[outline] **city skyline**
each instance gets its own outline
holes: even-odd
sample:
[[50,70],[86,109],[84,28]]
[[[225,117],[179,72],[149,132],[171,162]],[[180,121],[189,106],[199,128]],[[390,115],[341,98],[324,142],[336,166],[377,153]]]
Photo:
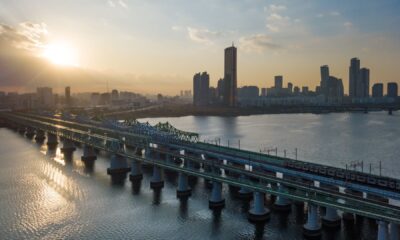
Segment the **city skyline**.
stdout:
[[[117,88],[146,93],[178,94],[181,89],[191,89],[193,72],[205,69],[210,75],[210,85],[215,86],[218,79],[224,77],[222,49],[234,41],[238,48],[238,86],[255,85],[262,87],[273,86],[273,76],[283,75],[288,81],[315,89],[320,80],[318,67],[327,64],[338,78],[348,81],[348,59],[355,57],[362,59],[363,65],[371,69],[370,85],[379,82],[397,82],[396,64],[400,48],[398,44],[399,34],[397,30],[399,2],[386,0],[384,4],[366,0],[361,4],[344,2],[328,3],[283,1],[231,3],[227,6],[226,2],[192,3],[177,4],[175,0],[168,3],[141,3],[134,1],[87,1],[83,4],[71,1],[67,3],[56,4],[45,1],[38,4],[33,1],[7,1],[2,4],[0,18],[0,47],[2,58],[12,56],[11,60],[2,59],[1,89],[5,91],[16,91],[25,92],[34,86],[51,86],[58,92],[62,92],[65,85],[83,91],[104,91],[108,82]],[[28,70],[25,74],[15,73],[18,66]],[[344,84],[345,92],[348,93],[348,84]],[[80,13],[83,8],[87,9],[84,15]],[[42,9],[43,4],[47,6],[47,10]],[[210,17],[204,18],[204,13]]]

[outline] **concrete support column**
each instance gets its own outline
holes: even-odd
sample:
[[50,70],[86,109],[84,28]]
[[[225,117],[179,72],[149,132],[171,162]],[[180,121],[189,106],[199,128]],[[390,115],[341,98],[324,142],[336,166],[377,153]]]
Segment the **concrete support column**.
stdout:
[[42,143],[45,139],[46,138],[45,136],[45,132],[42,130],[37,129],[36,132],[35,140],[38,142]]
[[53,134],[48,132],[47,135],[47,146],[50,148],[55,148],[57,146],[58,142],[58,140],[57,135]]
[[387,222],[382,221],[378,221],[378,233],[377,240],[388,240],[388,226]]
[[[241,187],[238,192],[238,197],[241,199],[248,200],[252,198],[253,194],[254,193],[250,190],[244,187]],[[247,179],[248,178],[244,175],[241,175],[240,178],[241,180],[246,181]]]
[[252,208],[250,209],[248,213],[248,217],[249,221],[254,222],[262,222],[268,220],[270,216],[270,212],[268,208],[267,210],[264,205],[265,196],[264,193],[256,192],[254,192],[254,196],[253,199],[254,199]]
[[27,127],[27,130],[25,136],[26,134],[27,138],[32,139],[35,134],[35,132],[34,128],[30,127]]
[[327,206],[325,214],[322,218],[322,222],[323,226],[328,227],[336,228],[341,226],[341,218],[338,214],[336,209],[328,207]]
[[94,162],[97,158],[96,154],[93,148],[89,145],[84,145],[83,150],[83,157],[82,155],[81,159],[84,163],[87,168],[92,168],[94,164]]
[[313,205],[314,204],[309,204],[308,207],[308,216],[306,224],[303,225],[303,234],[308,237],[317,237],[321,235],[321,226],[319,222],[318,217],[317,206]]
[[153,189],[159,189],[164,187],[164,182],[162,174],[162,170],[161,168],[157,166],[153,166],[153,174],[150,183],[150,187]]
[[177,197],[180,198],[186,198],[190,196],[191,196],[191,189],[189,186],[188,180],[188,176],[185,173],[179,172],[178,180]]
[[[133,159],[131,162],[131,171],[129,177],[129,179],[132,183],[137,181],[141,181],[143,178],[141,162]],[[135,155],[139,157],[142,157],[142,149],[138,147],[135,150]]]
[[209,201],[209,208],[212,209],[220,209],[224,207],[225,205],[225,200],[222,196],[222,183],[215,181],[213,181],[213,185],[212,190],[211,197]]
[[18,132],[22,135],[24,135],[26,130],[26,127],[21,125],[19,126],[18,127]]
[[[277,197],[276,201],[275,201],[273,206],[275,210],[282,211],[290,211],[291,209],[291,201],[286,198],[281,196],[277,196]],[[279,184],[278,188],[280,192],[284,192],[286,191],[286,187],[280,184]]]
[[390,223],[389,225],[390,229],[390,240],[398,240],[400,239],[399,236],[399,225],[394,223]]
[[63,147],[60,149],[63,154],[65,159],[71,159],[73,153],[76,149],[72,140],[68,139],[65,139],[63,142]]
[[118,153],[114,153],[111,158],[111,161],[110,168],[107,168],[107,174],[111,176],[112,183],[115,184],[123,184],[125,181],[127,173],[130,171],[126,158],[117,154]]

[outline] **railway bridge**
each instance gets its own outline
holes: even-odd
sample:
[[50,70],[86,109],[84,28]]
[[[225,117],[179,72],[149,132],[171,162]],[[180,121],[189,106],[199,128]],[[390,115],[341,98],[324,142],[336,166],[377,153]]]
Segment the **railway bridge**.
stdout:
[[128,175],[132,184],[136,184],[142,180],[142,167],[152,167],[150,187],[157,190],[164,186],[164,173],[178,174],[177,198],[188,198],[191,194],[189,179],[204,178],[212,188],[209,203],[209,209],[221,209],[226,205],[222,190],[224,183],[237,192],[237,196],[244,199],[253,199],[247,218],[252,222],[267,221],[271,214],[265,203],[267,195],[273,202],[272,208],[277,211],[290,211],[293,204],[304,209],[304,203],[307,207],[307,220],[303,226],[303,234],[309,237],[317,237],[321,235],[321,228],[339,228],[343,221],[354,221],[355,217],[365,217],[376,220],[378,227],[377,240],[399,239],[400,208],[391,202],[400,200],[400,179],[385,177],[338,168],[234,148],[221,146],[200,142],[198,134],[179,130],[167,123],[160,123],[154,126],[136,121],[95,121],[82,117],[73,117],[69,115],[63,115],[11,112],[1,112],[0,118],[5,125],[41,143],[46,142],[48,148],[56,148],[61,139],[62,144],[61,151],[66,158],[70,158],[75,150],[75,143],[81,144],[83,148],[82,160],[87,167],[92,167],[96,158],[96,150],[102,150],[112,154],[110,165],[107,171],[113,183],[124,183]]

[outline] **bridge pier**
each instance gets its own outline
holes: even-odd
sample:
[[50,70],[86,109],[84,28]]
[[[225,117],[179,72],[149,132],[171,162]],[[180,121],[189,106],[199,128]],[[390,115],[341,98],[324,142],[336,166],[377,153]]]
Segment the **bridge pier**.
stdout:
[[[132,183],[140,181],[144,178],[143,177],[141,166],[141,162],[137,160],[133,159],[131,162],[131,169],[129,177],[129,179]],[[142,157],[142,149],[138,147],[135,150],[135,155],[141,157]]]
[[390,223],[389,225],[390,229],[390,240],[398,240],[400,239],[399,236],[399,225],[394,223]]
[[[238,197],[241,199],[246,200],[250,200],[252,198],[253,194],[254,193],[250,190],[244,187],[240,187],[240,190],[238,192]],[[246,176],[242,174],[240,177],[240,179],[245,181],[246,179],[247,181],[247,177]]]
[[[286,198],[281,196],[277,196],[277,197],[273,205],[274,210],[281,211],[290,211],[291,209],[291,201]],[[279,184],[278,188],[280,192],[284,192],[286,191],[286,187],[280,184]]]
[[53,134],[49,132],[47,132],[47,145],[49,149],[53,149],[56,148],[57,144],[58,144],[58,140],[57,135]]
[[209,201],[209,208],[214,210],[215,209],[220,209],[224,208],[225,204],[225,200],[222,196],[222,183],[215,181],[213,181],[212,191],[210,200]]
[[162,169],[159,167],[155,165],[153,167],[153,172],[152,177],[150,183],[150,187],[153,189],[160,189],[164,187],[164,182],[162,174]]
[[81,161],[83,161],[85,166],[85,167],[90,169],[93,168],[94,162],[97,158],[96,154],[93,148],[89,145],[84,145],[83,150],[83,156],[81,157]]
[[388,226],[387,222],[383,221],[378,221],[378,231],[377,240],[388,240],[388,235],[389,237],[388,230]]
[[115,184],[122,184],[125,182],[126,176],[130,169],[128,166],[126,158],[116,153],[114,153],[111,158],[111,161],[110,168],[107,168],[107,174],[111,176],[112,183]]
[[335,228],[339,228],[341,225],[341,218],[338,214],[336,209],[329,207],[327,207],[325,213],[325,214],[322,218],[322,225],[326,227]]
[[[322,218],[322,224],[324,227],[333,228],[339,228],[341,225],[341,218],[338,214],[336,209],[330,207],[326,207],[324,216]],[[336,192],[339,192],[339,187],[332,185],[321,183],[320,183],[319,187],[329,189]]]
[[268,220],[270,216],[270,212],[269,209],[265,208],[264,203],[265,197],[264,193],[258,192],[254,192],[254,196],[253,199],[254,199],[252,208],[249,210],[248,215],[248,220],[251,222],[263,222]]
[[66,139],[64,139],[63,143],[63,147],[60,149],[61,151],[64,155],[64,159],[69,160],[73,159],[72,158],[73,153],[76,149],[72,140]]
[[185,199],[191,196],[191,189],[189,186],[188,180],[188,176],[184,173],[180,172],[179,171],[178,182],[177,193],[176,191],[177,198],[184,199]]
[[18,133],[22,135],[24,135],[26,130],[26,127],[21,125],[19,126],[18,127]]
[[303,234],[307,237],[319,237],[321,234],[321,226],[319,222],[318,217],[317,206],[316,206],[312,204],[308,204],[308,216],[306,224],[303,225]]
[[27,127],[27,129],[26,134],[25,134],[28,139],[33,139],[34,134],[35,136],[35,132],[34,128],[31,127]]
[[43,130],[37,129],[36,128],[36,133],[35,138],[36,142],[41,143],[43,143],[46,138],[45,136],[45,132]]

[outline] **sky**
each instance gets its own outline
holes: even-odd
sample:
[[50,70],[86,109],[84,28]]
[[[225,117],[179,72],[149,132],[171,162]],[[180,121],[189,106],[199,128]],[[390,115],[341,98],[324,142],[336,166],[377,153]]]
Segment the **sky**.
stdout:
[[223,49],[233,44],[238,47],[238,86],[255,85],[261,87],[272,87],[274,75],[283,75],[285,85],[290,81],[296,86],[309,86],[313,90],[320,82],[320,66],[328,63],[331,75],[342,78],[346,93],[348,89],[348,68],[351,57],[360,57],[362,67],[371,68],[370,83],[400,81],[398,73],[400,50],[400,0],[338,0],[334,1],[300,0],[269,1],[265,0],[200,0],[196,1],[174,0],[80,0],[0,0],[0,90],[26,92],[41,86],[50,86],[58,90],[70,84],[73,92],[102,91],[113,88],[144,93],[178,94],[182,90],[191,89],[193,75],[197,72],[207,71],[210,75],[212,87],[223,75]]

